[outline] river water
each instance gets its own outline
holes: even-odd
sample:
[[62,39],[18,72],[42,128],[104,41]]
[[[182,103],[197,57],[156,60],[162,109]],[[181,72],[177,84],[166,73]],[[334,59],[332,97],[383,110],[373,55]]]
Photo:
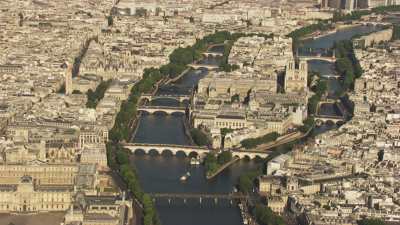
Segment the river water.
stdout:
[[[190,166],[188,158],[181,156],[172,156],[167,154],[159,155],[155,154],[145,155],[138,153],[131,157],[132,166],[136,168],[144,191],[150,193],[227,193],[231,192],[239,177],[244,172],[257,168],[261,165],[256,162],[243,160],[233,165],[211,181],[205,180],[205,171],[203,166]],[[170,205],[167,200],[159,200],[155,203],[163,225],[238,225],[242,224],[238,207],[227,202],[220,201],[216,204],[204,201],[200,205],[198,201],[191,200],[184,204],[182,200],[173,199]],[[133,142],[148,143],[173,144],[188,145],[189,141],[184,133],[183,124],[184,115],[170,115],[158,114],[148,115],[144,114],[140,119],[140,125]],[[170,94],[189,94],[201,78],[209,74],[206,69],[189,71],[186,75],[175,83],[159,88],[157,95]],[[341,31],[318,39],[306,41],[303,47],[310,48],[331,48],[335,41],[346,39],[358,34],[372,32],[376,27],[362,26]],[[323,79],[327,79],[329,95],[333,97],[340,91],[341,85],[337,79],[324,77],[335,73],[334,64],[316,60],[309,62],[309,69],[319,72]],[[176,101],[163,99],[159,99],[149,103],[153,105],[172,105],[177,106],[181,104]],[[178,179],[187,172],[191,172],[191,176],[184,184]],[[210,58],[200,63],[218,64],[218,59]],[[320,133],[333,128],[326,125],[318,128],[316,133]],[[223,51],[222,47],[214,47],[212,51]]]

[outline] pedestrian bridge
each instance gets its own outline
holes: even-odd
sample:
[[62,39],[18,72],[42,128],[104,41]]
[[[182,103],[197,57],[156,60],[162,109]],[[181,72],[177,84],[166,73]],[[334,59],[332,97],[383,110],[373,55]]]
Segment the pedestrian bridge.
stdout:
[[336,58],[334,57],[318,56],[298,56],[299,60],[303,60],[307,61],[314,60],[318,60],[325,61],[333,63],[336,62]]
[[146,100],[150,101],[158,99],[173,99],[177,101],[182,102],[186,100],[189,101],[190,99],[190,95],[158,95],[144,94],[140,96],[140,100],[146,99]]
[[149,195],[155,199],[159,199],[163,198],[172,199],[172,198],[177,199],[200,199],[200,203],[202,199],[220,199],[235,200],[248,199],[249,196],[239,193],[224,193],[218,194],[220,193],[149,193]]
[[[126,143],[122,145],[133,153],[143,151],[146,155],[152,152],[160,154],[164,152],[171,152],[173,156],[179,153],[183,153],[187,156],[193,156],[197,155],[202,158],[206,156],[206,154],[211,152],[215,152],[215,150],[209,149],[205,147],[191,146],[180,145],[166,144],[157,144],[135,143]],[[246,158],[253,159],[257,157],[264,158],[268,156],[268,154],[263,152],[250,151],[242,150],[244,151],[236,150],[232,150],[232,157],[238,157],[241,159]]]
[[198,70],[196,69],[205,68],[210,70],[217,69],[220,67],[218,65],[202,64],[188,64],[188,66],[192,68]]
[[203,56],[209,57],[207,56],[218,57],[216,56],[222,57],[223,55],[223,53],[217,52],[205,52],[201,54],[205,55]]
[[151,114],[155,113],[156,112],[163,112],[167,114],[180,113],[186,114],[186,107],[178,107],[160,106],[139,106],[137,110],[139,111],[137,112],[147,112]]

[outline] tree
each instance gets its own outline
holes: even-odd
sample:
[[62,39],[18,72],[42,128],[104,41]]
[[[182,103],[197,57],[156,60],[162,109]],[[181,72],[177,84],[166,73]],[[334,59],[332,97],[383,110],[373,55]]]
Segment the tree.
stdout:
[[95,91],[94,91],[90,89],[87,92],[87,97],[88,99],[86,105],[89,108],[96,108],[97,105],[100,100],[104,98],[104,95],[109,86],[111,85],[112,81],[113,80],[110,80],[106,81],[102,81],[97,87]]
[[217,158],[216,158],[214,154],[210,153],[208,154],[207,154],[204,160],[204,164],[208,175],[209,174],[215,172],[218,168]]
[[254,209],[253,212],[254,215],[256,219],[260,224],[269,225],[285,225],[285,223],[282,217],[278,215],[275,214],[269,207],[260,205],[261,204],[257,204]]
[[254,177],[249,174],[244,174],[239,177],[239,189],[243,192],[249,193],[252,192],[253,187],[253,183]]
[[113,18],[111,15],[107,17],[107,20],[108,26],[113,26]]
[[367,219],[362,219],[361,222],[360,220],[358,224],[361,225],[386,225],[386,224],[383,220],[375,218],[371,218]]
[[238,94],[236,94],[231,97],[231,102],[239,102],[240,100],[240,98]]
[[326,80],[323,80],[319,79],[315,88],[315,91],[317,95],[322,96],[326,93],[327,89],[328,85],[327,87],[327,83]]
[[232,160],[232,153],[228,151],[224,151],[220,154],[219,154],[217,158],[218,164],[222,165]]
[[73,89],[72,94],[81,94],[83,93],[79,90],[74,90]]
[[257,138],[252,138],[246,139],[241,141],[241,145],[247,149],[253,148],[257,146],[258,145],[269,142],[274,141],[279,137],[279,134],[276,132],[272,132]]
[[235,130],[228,128],[221,128],[220,132],[221,130],[221,134],[224,138],[226,135],[226,134],[231,133]]
[[312,116],[307,116],[309,117],[305,120],[303,122],[304,125],[302,127],[301,126],[299,130],[304,133],[308,132],[308,131],[314,127],[315,123],[314,117]]
[[196,128],[192,128],[190,132],[194,142],[199,146],[204,146],[209,144],[209,141],[206,135],[200,130]]
[[129,156],[127,152],[121,149],[118,149],[116,153],[116,156],[118,164],[122,165],[129,164]]
[[335,49],[337,59],[335,63],[335,66],[338,72],[342,75],[343,79],[343,86],[347,89],[353,89],[354,85],[355,79],[361,77],[362,73],[363,72],[358,60],[355,56],[353,46],[351,41],[346,40],[342,41],[336,42],[334,47]]

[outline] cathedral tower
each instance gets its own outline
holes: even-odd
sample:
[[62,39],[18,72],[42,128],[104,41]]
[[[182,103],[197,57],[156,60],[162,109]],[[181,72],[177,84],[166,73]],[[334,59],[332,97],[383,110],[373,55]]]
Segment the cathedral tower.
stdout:
[[288,62],[286,66],[285,81],[285,92],[288,93],[299,92],[303,92],[307,90],[308,66],[307,63],[308,62],[304,60],[300,60],[298,68],[296,68],[294,59],[293,59]]

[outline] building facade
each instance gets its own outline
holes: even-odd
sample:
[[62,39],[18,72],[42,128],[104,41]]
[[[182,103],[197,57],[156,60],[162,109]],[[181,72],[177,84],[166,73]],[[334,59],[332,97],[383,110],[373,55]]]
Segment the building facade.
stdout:
[[67,210],[72,201],[72,194],[73,186],[68,185],[55,187],[56,186],[44,186],[35,184],[34,179],[29,176],[21,176],[17,184],[0,185],[0,212],[4,212],[8,213],[11,212],[20,213],[39,212],[62,211]]
[[291,93],[295,92],[300,93],[304,92],[303,93],[307,91],[307,87],[308,69],[307,61],[300,61],[299,64],[298,68],[296,68],[294,59],[288,62],[286,67],[285,82],[285,93]]

